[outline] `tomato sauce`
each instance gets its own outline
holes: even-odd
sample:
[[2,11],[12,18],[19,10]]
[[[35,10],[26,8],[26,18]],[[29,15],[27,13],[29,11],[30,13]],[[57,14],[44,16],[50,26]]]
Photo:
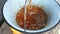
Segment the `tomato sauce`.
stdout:
[[[26,19],[26,29],[29,30],[37,30],[42,28],[46,26],[47,24],[47,16],[43,9],[39,7],[35,6],[30,5],[32,6],[27,6],[27,10]],[[16,16],[16,21],[19,26],[24,29],[24,7],[20,10],[19,11]]]

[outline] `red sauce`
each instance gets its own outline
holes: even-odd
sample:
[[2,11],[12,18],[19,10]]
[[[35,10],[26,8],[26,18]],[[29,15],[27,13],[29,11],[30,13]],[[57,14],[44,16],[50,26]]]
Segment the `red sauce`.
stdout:
[[[37,30],[42,28],[46,26],[47,22],[47,16],[43,9],[39,7],[35,6],[28,6],[27,9],[26,22],[26,29],[31,30]],[[20,10],[19,11],[16,16],[16,20],[18,25],[22,28],[24,29],[24,7]]]

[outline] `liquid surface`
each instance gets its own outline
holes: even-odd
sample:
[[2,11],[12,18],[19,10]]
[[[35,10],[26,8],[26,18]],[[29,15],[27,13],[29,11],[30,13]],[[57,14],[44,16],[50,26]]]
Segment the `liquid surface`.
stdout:
[[[30,5],[31,6],[27,6],[26,19],[26,29],[29,30],[38,30],[46,26],[47,24],[47,16],[43,9],[39,7]],[[19,26],[24,29],[24,7],[20,10],[19,11],[16,16],[16,21]]]

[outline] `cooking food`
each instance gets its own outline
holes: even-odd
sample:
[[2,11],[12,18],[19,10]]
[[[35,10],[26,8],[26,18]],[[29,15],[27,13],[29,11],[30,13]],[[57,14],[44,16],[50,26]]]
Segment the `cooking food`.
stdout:
[[[43,9],[39,7],[35,6],[30,5],[32,6],[27,6],[26,19],[26,29],[29,30],[37,30],[41,29],[47,25],[47,16]],[[24,7],[20,10],[19,11],[16,16],[16,21],[19,26],[24,29]]]

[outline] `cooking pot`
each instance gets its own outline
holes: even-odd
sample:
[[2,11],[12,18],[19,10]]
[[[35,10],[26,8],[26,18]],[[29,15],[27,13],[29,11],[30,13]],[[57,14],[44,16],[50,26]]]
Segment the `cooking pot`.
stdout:
[[[60,18],[60,8],[58,4],[57,4],[55,0],[32,0],[32,1],[31,5],[38,6],[38,7],[42,7],[45,11],[48,16],[47,24],[48,22],[47,26],[41,29],[37,30],[26,30],[27,33],[39,33],[47,31],[51,29],[57,25]],[[19,10],[23,7],[24,7],[25,1],[26,0],[7,0],[3,7],[3,13],[2,11],[3,17],[5,19],[1,19],[4,21],[5,20],[7,24],[14,28],[15,29],[21,32],[25,32],[23,31],[25,30],[18,26],[18,24],[16,22],[16,15]],[[28,3],[29,0],[27,1],[27,5]]]

